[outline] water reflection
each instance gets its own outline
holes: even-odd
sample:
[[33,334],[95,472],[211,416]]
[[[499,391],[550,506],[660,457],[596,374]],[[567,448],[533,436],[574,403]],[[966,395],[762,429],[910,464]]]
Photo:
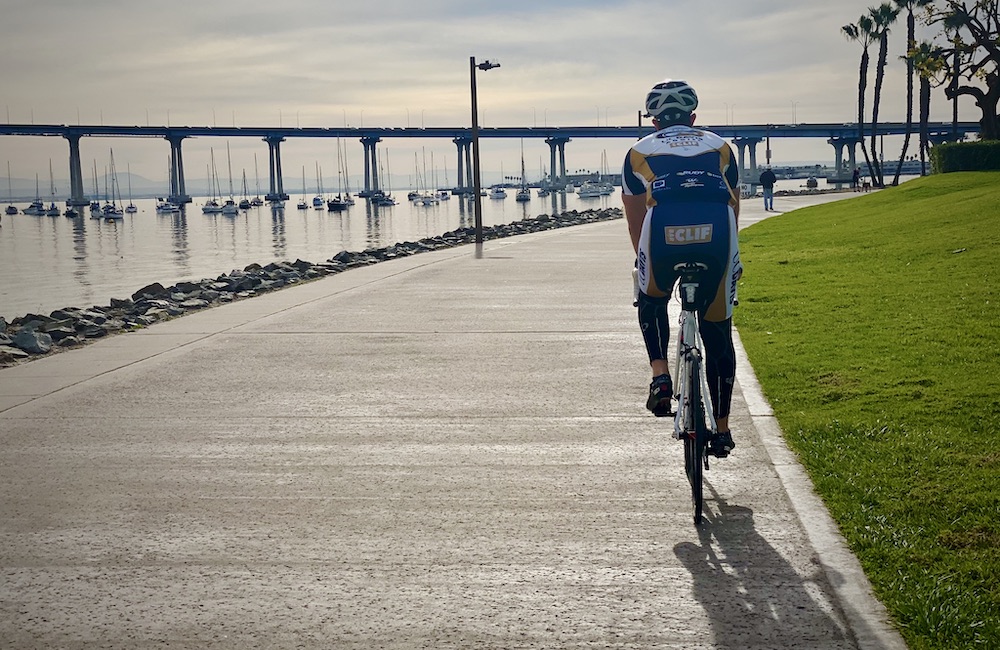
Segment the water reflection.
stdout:
[[[188,235],[188,227],[186,211],[186,205],[182,204],[179,212],[167,213],[170,223],[171,247],[171,256],[175,265],[183,274],[187,273],[190,267],[190,259]],[[157,218],[161,218],[158,213]]]
[[380,206],[368,200],[365,201],[366,221],[366,234],[365,247],[379,247],[382,234],[382,213],[388,211],[393,206]]
[[89,270],[89,266],[87,262],[87,249],[86,222],[83,216],[78,216],[72,220],[73,261],[75,262],[75,267],[73,271],[73,276],[81,285],[90,286]]
[[[252,208],[233,218],[201,214],[201,199],[182,206],[179,213],[156,213],[154,198],[133,200],[140,211],[114,223],[85,214],[76,219],[14,215],[4,218],[0,241],[0,314],[9,319],[31,312],[46,312],[60,307],[107,303],[111,298],[130,294],[149,283],[195,280],[249,265],[296,258],[313,261],[328,259],[341,250],[358,251],[405,241],[415,241],[474,225],[473,198],[455,196],[432,206],[419,206],[404,200],[393,206],[375,206],[362,199],[344,212],[330,213],[322,205],[319,209],[297,211],[294,215],[264,206]],[[483,201],[483,225],[490,226],[540,214],[611,204],[582,202],[574,195],[554,194],[548,198],[534,196],[530,202],[515,205],[513,199]]]
[[276,259],[284,259],[287,248],[285,217],[284,208],[277,206],[271,206],[273,251]]

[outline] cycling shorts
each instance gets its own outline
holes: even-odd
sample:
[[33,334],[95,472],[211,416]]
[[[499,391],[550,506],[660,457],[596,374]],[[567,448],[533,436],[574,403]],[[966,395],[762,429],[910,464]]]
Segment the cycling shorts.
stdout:
[[678,275],[673,266],[683,262],[701,262],[709,268],[702,274],[697,296],[698,310],[704,319],[711,322],[720,322],[731,318],[736,299],[736,283],[742,272],[738,247],[736,218],[731,205],[717,202],[674,202],[659,204],[648,209],[643,224],[639,241],[637,265],[640,291],[652,297],[663,297],[671,294]]

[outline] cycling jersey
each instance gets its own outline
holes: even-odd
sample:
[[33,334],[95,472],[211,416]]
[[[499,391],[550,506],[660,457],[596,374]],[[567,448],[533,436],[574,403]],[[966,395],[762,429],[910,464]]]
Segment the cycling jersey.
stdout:
[[704,278],[700,311],[705,320],[718,322],[730,318],[735,300],[735,283],[742,269],[739,259],[734,208],[738,201],[738,171],[729,145],[717,134],[691,126],[674,125],[653,133],[633,145],[624,161],[622,183],[623,193],[630,195],[645,194],[647,210],[640,237],[637,262],[640,290],[649,296],[660,297],[670,293],[676,280],[675,264],[686,261],[704,262],[710,267]]

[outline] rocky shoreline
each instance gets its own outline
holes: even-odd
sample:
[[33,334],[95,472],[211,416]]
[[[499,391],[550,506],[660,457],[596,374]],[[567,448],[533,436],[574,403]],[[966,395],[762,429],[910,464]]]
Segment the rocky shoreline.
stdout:
[[[474,243],[475,231],[470,226],[413,242],[405,242],[358,252],[341,251],[326,261],[317,263],[300,260],[248,265],[243,269],[195,282],[180,282],[168,287],[154,283],[140,289],[126,299],[112,299],[108,305],[86,308],[68,307],[55,310],[48,315],[26,314],[8,323],[0,316],[0,367],[5,367],[83,345],[109,335],[133,331],[196,311],[244,299],[363,266],[420,253]],[[484,241],[547,230],[621,218],[623,214],[620,208],[565,211],[557,215],[540,215],[506,224],[482,228]]]

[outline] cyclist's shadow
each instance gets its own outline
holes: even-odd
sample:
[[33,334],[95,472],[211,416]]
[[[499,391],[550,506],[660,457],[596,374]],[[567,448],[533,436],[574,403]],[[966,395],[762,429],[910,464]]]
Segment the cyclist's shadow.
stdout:
[[685,542],[674,546],[675,555],[692,574],[694,596],[703,607],[713,632],[714,648],[770,647],[855,647],[838,607],[829,601],[830,588],[819,566],[814,564],[809,575],[800,575],[789,563],[754,527],[753,511],[747,507],[727,505],[716,493],[714,501],[719,507],[718,515],[705,509],[707,522],[698,527],[700,544]]

